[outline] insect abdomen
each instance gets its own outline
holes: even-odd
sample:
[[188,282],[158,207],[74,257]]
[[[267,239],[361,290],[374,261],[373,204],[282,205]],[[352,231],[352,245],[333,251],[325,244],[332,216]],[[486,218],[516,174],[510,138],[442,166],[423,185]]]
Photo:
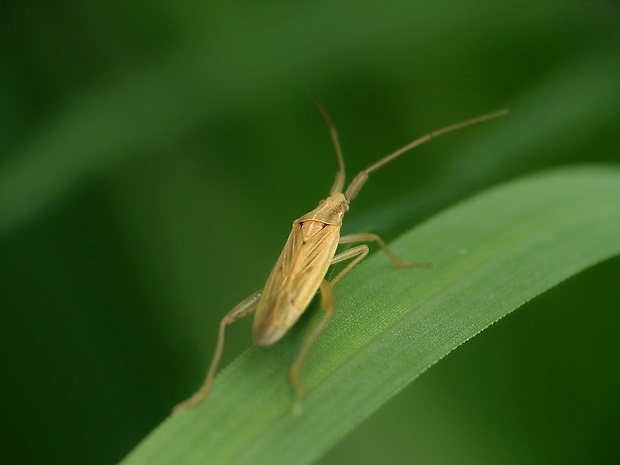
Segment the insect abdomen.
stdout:
[[278,341],[295,323],[308,306],[318,289],[329,267],[338,244],[339,234],[339,227],[332,225],[326,225],[308,237],[304,237],[303,224],[295,222],[286,244],[276,264],[269,277],[258,305],[254,321],[253,334],[255,345],[270,345]]

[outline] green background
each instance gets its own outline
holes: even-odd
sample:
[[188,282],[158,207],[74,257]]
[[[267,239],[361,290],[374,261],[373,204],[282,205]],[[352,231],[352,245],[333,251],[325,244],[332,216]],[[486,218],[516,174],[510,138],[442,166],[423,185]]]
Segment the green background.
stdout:
[[[330,188],[337,165],[326,129],[309,96],[316,95],[328,106],[339,129],[348,170],[352,174],[415,137],[454,122],[508,106],[512,113],[507,118],[440,139],[373,175],[352,207],[345,232],[373,231],[390,240],[409,227],[484,188],[547,167],[586,162],[620,162],[620,10],[614,2],[460,2],[442,1],[375,4],[344,2],[274,2],[250,6],[172,2],[93,5],[76,2],[5,4],[0,15],[0,226],[1,462],[25,464],[105,464],[117,462],[200,383],[211,354],[218,319],[240,300],[260,288],[287,235],[291,221],[313,207]],[[439,363],[327,454],[319,463],[541,463],[616,463],[620,457],[620,379],[617,374],[620,297],[617,291],[620,262],[617,258],[575,277],[505,318]],[[230,331],[225,364],[251,343],[249,321]],[[462,147],[483,136],[494,149],[494,158],[479,158]]]

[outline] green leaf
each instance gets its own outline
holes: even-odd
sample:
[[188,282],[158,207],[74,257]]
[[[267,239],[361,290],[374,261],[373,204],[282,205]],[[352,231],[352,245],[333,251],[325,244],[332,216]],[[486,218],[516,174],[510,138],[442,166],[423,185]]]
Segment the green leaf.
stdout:
[[218,375],[211,397],[197,407],[169,418],[123,461],[124,465],[150,464],[310,464],[392,396],[449,352],[522,304],[578,272],[620,252],[620,169],[601,166],[570,168],[535,175],[500,186],[452,208],[408,232],[392,244],[401,258],[432,261],[432,269],[396,270],[385,256],[378,252],[358,266],[336,287],[337,311],[310,354],[301,372],[310,394],[297,408],[285,373],[306,330],[322,315],[317,311],[286,339],[272,347],[250,349]]

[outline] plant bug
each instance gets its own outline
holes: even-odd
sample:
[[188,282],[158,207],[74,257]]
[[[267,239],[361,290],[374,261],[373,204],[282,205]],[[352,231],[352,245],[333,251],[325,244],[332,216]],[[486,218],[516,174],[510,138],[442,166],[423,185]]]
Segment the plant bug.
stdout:
[[[481,116],[442,128],[419,138],[381,159],[358,174],[343,193],[345,178],[345,165],[336,128],[326,108],[320,103],[316,103],[329,129],[336,152],[339,168],[328,197],[320,202],[315,209],[294,221],[287,241],[263,289],[256,292],[233,308],[220,322],[217,344],[204,384],[193,396],[176,406],[174,412],[194,406],[208,396],[223,351],[226,326],[255,311],[253,337],[255,345],[266,346],[274,344],[293,326],[309,305],[316,293],[320,291],[321,303],[325,315],[309,333],[289,370],[290,381],[298,396],[306,394],[299,375],[300,368],[310,349],[334,312],[335,302],[333,286],[368,255],[369,249],[365,244],[355,246],[336,255],[337,245],[364,242],[376,242],[398,268],[430,266],[426,263],[406,263],[400,260],[377,235],[368,233],[340,236],[343,218],[351,202],[357,195],[367,180],[369,175],[408,151],[446,133],[505,115],[509,111],[503,110]],[[330,282],[325,279],[329,266],[351,260]]]

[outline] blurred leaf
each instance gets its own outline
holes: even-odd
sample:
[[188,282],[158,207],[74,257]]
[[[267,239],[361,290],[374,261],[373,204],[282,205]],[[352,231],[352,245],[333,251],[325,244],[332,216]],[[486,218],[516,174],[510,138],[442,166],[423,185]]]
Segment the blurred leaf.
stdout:
[[582,167],[554,171],[529,177],[490,190],[447,211],[402,236],[392,245],[400,256],[428,260],[434,265],[431,270],[394,270],[382,254],[376,254],[364,262],[337,287],[337,312],[308,358],[301,375],[310,391],[297,414],[286,377],[286,370],[304,333],[295,330],[290,338],[272,348],[250,349],[218,376],[211,397],[196,408],[168,419],[124,461],[124,465],[150,464],[300,464],[312,462],[402,388],[446,354],[522,304],[573,275],[620,252],[620,172],[613,167]]
[[[302,9],[282,4],[269,9],[249,7],[227,11],[235,14],[224,27],[211,17],[201,19],[213,27],[200,26],[190,42],[135,70],[94,83],[50,112],[34,131],[28,130],[25,139],[4,154],[7,161],[0,166],[0,235],[34,218],[55,203],[59,203],[85,182],[139,155],[158,153],[164,147],[172,147],[206,123],[212,123],[228,113],[249,115],[253,106],[273,102],[274,95],[284,99],[288,91],[302,96],[313,90],[324,92],[337,85],[340,93],[351,87],[351,75],[360,74],[359,85],[364,86],[373,81],[367,74],[394,72],[384,60],[400,63],[399,73],[410,73],[413,80],[416,67],[402,41],[413,47],[416,60],[428,61],[456,42],[466,42],[470,48],[490,37],[507,41],[515,25],[514,13],[529,26],[528,33],[532,38],[546,33],[550,24],[556,25],[558,13],[553,5],[527,1],[529,8],[507,5],[491,8],[487,6],[474,11],[471,5],[447,1],[445,5],[422,8],[404,4],[387,9],[382,5],[356,5],[356,17],[351,17],[349,4],[316,4]],[[614,102],[616,63],[604,54],[582,65],[580,58],[569,65],[576,84],[564,76],[550,76],[551,83],[541,91],[551,102],[534,101],[537,110],[550,105],[556,113],[544,116],[547,123],[561,125],[566,117],[584,125],[583,111],[596,116],[587,120],[592,125],[605,116]],[[403,110],[414,102],[428,118],[431,106],[423,100],[432,96],[430,82],[421,96],[398,96]],[[569,26],[579,24],[580,17],[568,9],[562,28],[554,29],[554,40],[559,41],[576,33]],[[442,13],[442,8],[449,13],[441,17],[446,23],[439,30],[428,18]],[[530,134],[539,121],[530,116],[523,130]],[[432,49],[420,45],[431,36],[436,46]],[[307,69],[316,70],[307,78],[299,79],[299,73]],[[393,90],[390,85],[379,83],[377,92]],[[335,21],[341,22],[337,31],[324,25]],[[478,27],[477,21],[487,21],[488,30]],[[264,50],[270,50],[268,66],[264,62]],[[485,50],[492,58],[495,52],[482,47],[478,53]],[[239,30],[250,40],[240,41]],[[361,63],[354,58],[361,53],[365,56]],[[589,31],[593,24],[579,25]],[[303,46],[306,53],[299,54],[298,46]],[[506,97],[502,95],[501,106],[507,104]],[[459,107],[451,101],[450,110]]]

